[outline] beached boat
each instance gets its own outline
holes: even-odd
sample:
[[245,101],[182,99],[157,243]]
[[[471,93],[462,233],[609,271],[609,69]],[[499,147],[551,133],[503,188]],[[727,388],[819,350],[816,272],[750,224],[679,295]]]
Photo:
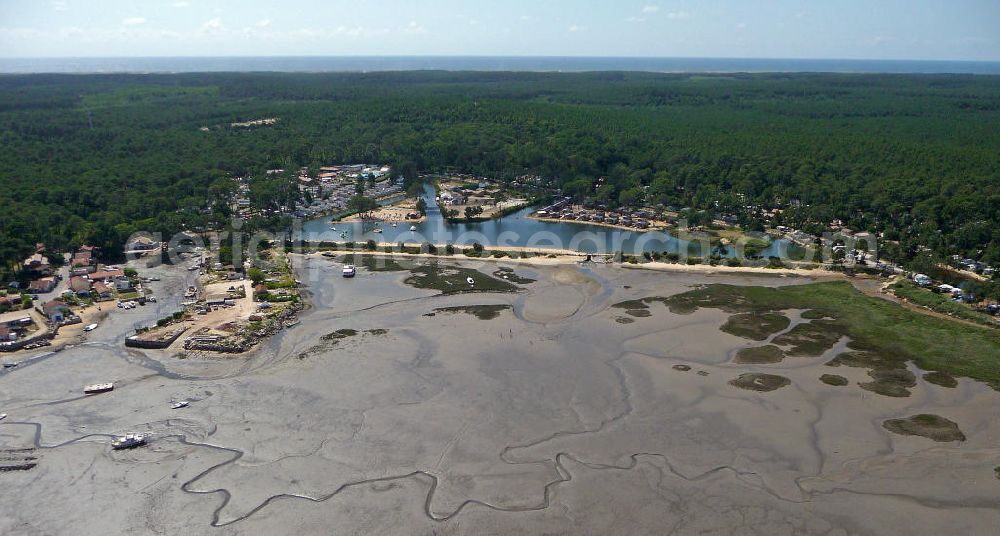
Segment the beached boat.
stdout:
[[475,283],[474,279],[471,277],[467,277],[467,283],[470,285],[474,285]]
[[171,409],[178,409],[185,408],[189,406],[189,402],[187,401],[179,401],[171,404]]
[[5,368],[13,368],[18,366],[19,364],[19,362],[7,362],[9,363],[4,363],[3,366]]
[[343,267],[342,273],[343,277],[348,278],[354,277],[356,274],[356,267],[352,265],[347,265]]
[[6,418],[7,416],[7,414],[5,413],[0,413],[0,420],[2,420]]
[[90,324],[89,324],[83,328],[83,331],[88,332],[92,331],[98,327],[98,324],[94,323]]
[[84,391],[85,394],[96,394],[108,392],[114,389],[114,383],[100,383],[98,384],[93,384],[85,386]]
[[127,435],[117,437],[112,440],[111,445],[114,450],[118,450],[135,448],[146,444],[147,440],[146,436],[143,434],[125,434]]

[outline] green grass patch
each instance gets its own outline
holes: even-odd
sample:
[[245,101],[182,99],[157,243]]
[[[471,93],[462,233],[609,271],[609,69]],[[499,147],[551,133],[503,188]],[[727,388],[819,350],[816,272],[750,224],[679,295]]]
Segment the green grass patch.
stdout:
[[781,314],[775,313],[744,313],[731,316],[720,329],[727,333],[752,340],[761,341],[765,340],[771,335],[787,328],[790,324],[789,318]]
[[[473,269],[443,265],[433,262],[422,265],[416,266],[411,269],[411,275],[404,280],[405,283],[416,288],[437,290],[444,294],[475,292],[516,292],[519,288],[513,284],[503,280],[497,279]],[[475,284],[471,285],[466,280],[471,277]]]
[[1000,389],[1000,330],[968,325],[920,314],[885,300],[865,296],[843,280],[773,288],[735,286],[715,284],[666,298],[666,303],[673,312],[692,312],[700,307],[716,308],[730,313],[773,312],[789,309],[809,309],[835,320],[827,321],[827,326],[852,338],[851,348],[856,352],[847,352],[835,358],[831,365],[863,366],[869,368],[889,364],[891,369],[911,360],[924,370],[945,372],[957,377],[968,377],[985,382],[996,389]]
[[383,272],[406,271],[412,268],[405,266],[396,260],[389,256],[356,254],[347,254],[342,259],[343,263],[362,267],[371,272]]
[[846,333],[845,327],[835,322],[828,320],[814,320],[809,322],[799,324],[786,333],[774,338],[771,343],[778,345],[791,347],[787,352],[789,356],[819,357],[834,346]]

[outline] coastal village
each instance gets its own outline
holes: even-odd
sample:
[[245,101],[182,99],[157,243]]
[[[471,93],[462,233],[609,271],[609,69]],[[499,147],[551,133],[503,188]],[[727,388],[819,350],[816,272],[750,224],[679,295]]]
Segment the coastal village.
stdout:
[[[197,272],[196,280],[186,288],[180,308],[150,326],[138,326],[125,344],[144,348],[232,353],[245,352],[270,335],[297,322],[296,314],[301,308],[297,285],[283,247],[271,247],[247,266],[224,265],[201,247],[181,254],[188,271]],[[0,353],[49,346],[60,337],[79,336],[98,327],[97,318],[119,309],[126,310],[158,301],[150,286],[155,279],[141,276],[136,268],[99,262],[101,251],[86,244],[69,253],[48,252],[44,244],[37,244],[34,253],[22,261],[24,280],[10,282],[0,293]],[[523,176],[506,183],[470,174],[422,175],[421,180],[434,185],[442,216],[451,221],[475,221],[496,218],[546,198],[551,201],[537,205],[529,217],[545,221],[582,223],[641,232],[674,230],[692,210],[665,206],[610,207],[590,199],[582,200],[564,196],[538,176]],[[942,302],[963,302],[988,315],[1000,315],[1000,304],[983,302],[956,281],[989,281],[996,273],[996,268],[971,259],[955,257],[940,270],[950,282],[922,273],[911,273],[878,258],[859,245],[883,239],[862,231],[853,231],[836,219],[825,226],[837,239],[822,238],[779,223],[784,208],[747,205],[745,211],[764,223],[766,233],[746,234],[739,228],[737,215],[717,212],[686,229],[725,248],[738,240],[766,242],[781,238],[810,251],[823,247],[831,249],[837,262],[862,271],[869,270],[909,281],[914,289],[936,295],[934,306],[941,307]],[[422,221],[426,218],[417,197],[406,194],[403,177],[394,176],[388,164],[351,164],[299,169],[293,176],[301,200],[283,216],[386,222]],[[232,201],[234,212],[244,219],[274,214],[254,203],[248,178],[233,178],[237,189]],[[162,244],[141,236],[124,247],[130,253],[149,256],[160,254]],[[350,202],[361,193],[376,204],[361,214]],[[923,301],[898,281],[890,289],[906,299]],[[630,262],[666,259],[655,253]],[[269,176],[285,174],[285,169],[267,170]]]

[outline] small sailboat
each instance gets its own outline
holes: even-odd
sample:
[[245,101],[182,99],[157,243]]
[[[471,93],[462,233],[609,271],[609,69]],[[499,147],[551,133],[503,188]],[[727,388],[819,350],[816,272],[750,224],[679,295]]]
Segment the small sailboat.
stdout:
[[411,232],[415,232],[417,229],[415,225],[411,225],[410,230]]
[[337,230],[336,226],[330,226],[330,230],[332,231],[336,231]]
[[384,231],[380,228],[375,228],[373,231],[374,233],[379,234],[383,232]]
[[393,228],[397,227],[397,224],[394,222],[392,222],[391,225]]

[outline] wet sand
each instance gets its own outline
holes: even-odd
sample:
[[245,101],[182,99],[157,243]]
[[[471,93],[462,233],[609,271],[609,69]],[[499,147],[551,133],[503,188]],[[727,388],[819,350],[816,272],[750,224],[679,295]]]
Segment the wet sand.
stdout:
[[[579,533],[584,534],[805,533],[991,534],[1000,523],[995,473],[1000,425],[994,417],[1000,393],[964,378],[952,389],[926,382],[918,370],[911,397],[893,398],[862,390],[857,384],[871,380],[864,369],[824,365],[847,344],[843,339],[819,357],[788,357],[771,365],[734,363],[740,349],[767,344],[805,321],[799,311],[786,311],[790,325],[761,342],[721,331],[732,315],[710,308],[679,316],[655,300],[628,324],[615,321],[625,313],[612,304],[654,296],[669,296],[708,282],[772,286],[808,283],[808,278],[631,270],[607,265],[530,265],[508,262],[445,261],[491,274],[501,265],[535,281],[512,293],[441,293],[404,284],[410,271],[359,272],[353,280],[341,279],[339,263],[311,255],[299,269],[312,306],[300,316],[302,322],[238,358],[202,359],[123,349],[126,321],[106,321],[87,342],[0,373],[0,450],[28,449],[38,462],[31,470],[0,472],[0,533],[325,534],[427,534]],[[923,414],[939,415],[958,425],[967,440],[947,442],[889,432],[882,422]],[[744,374],[781,376],[788,384],[767,393],[729,384]],[[127,432],[151,433],[149,446],[129,451],[110,451],[109,436]],[[83,397],[84,383],[116,381],[112,393]],[[438,310],[493,305],[490,319]],[[848,386],[827,386],[819,377],[832,371],[849,379]],[[189,400],[190,408],[170,410],[175,400]],[[132,323],[157,313],[137,309]]]

